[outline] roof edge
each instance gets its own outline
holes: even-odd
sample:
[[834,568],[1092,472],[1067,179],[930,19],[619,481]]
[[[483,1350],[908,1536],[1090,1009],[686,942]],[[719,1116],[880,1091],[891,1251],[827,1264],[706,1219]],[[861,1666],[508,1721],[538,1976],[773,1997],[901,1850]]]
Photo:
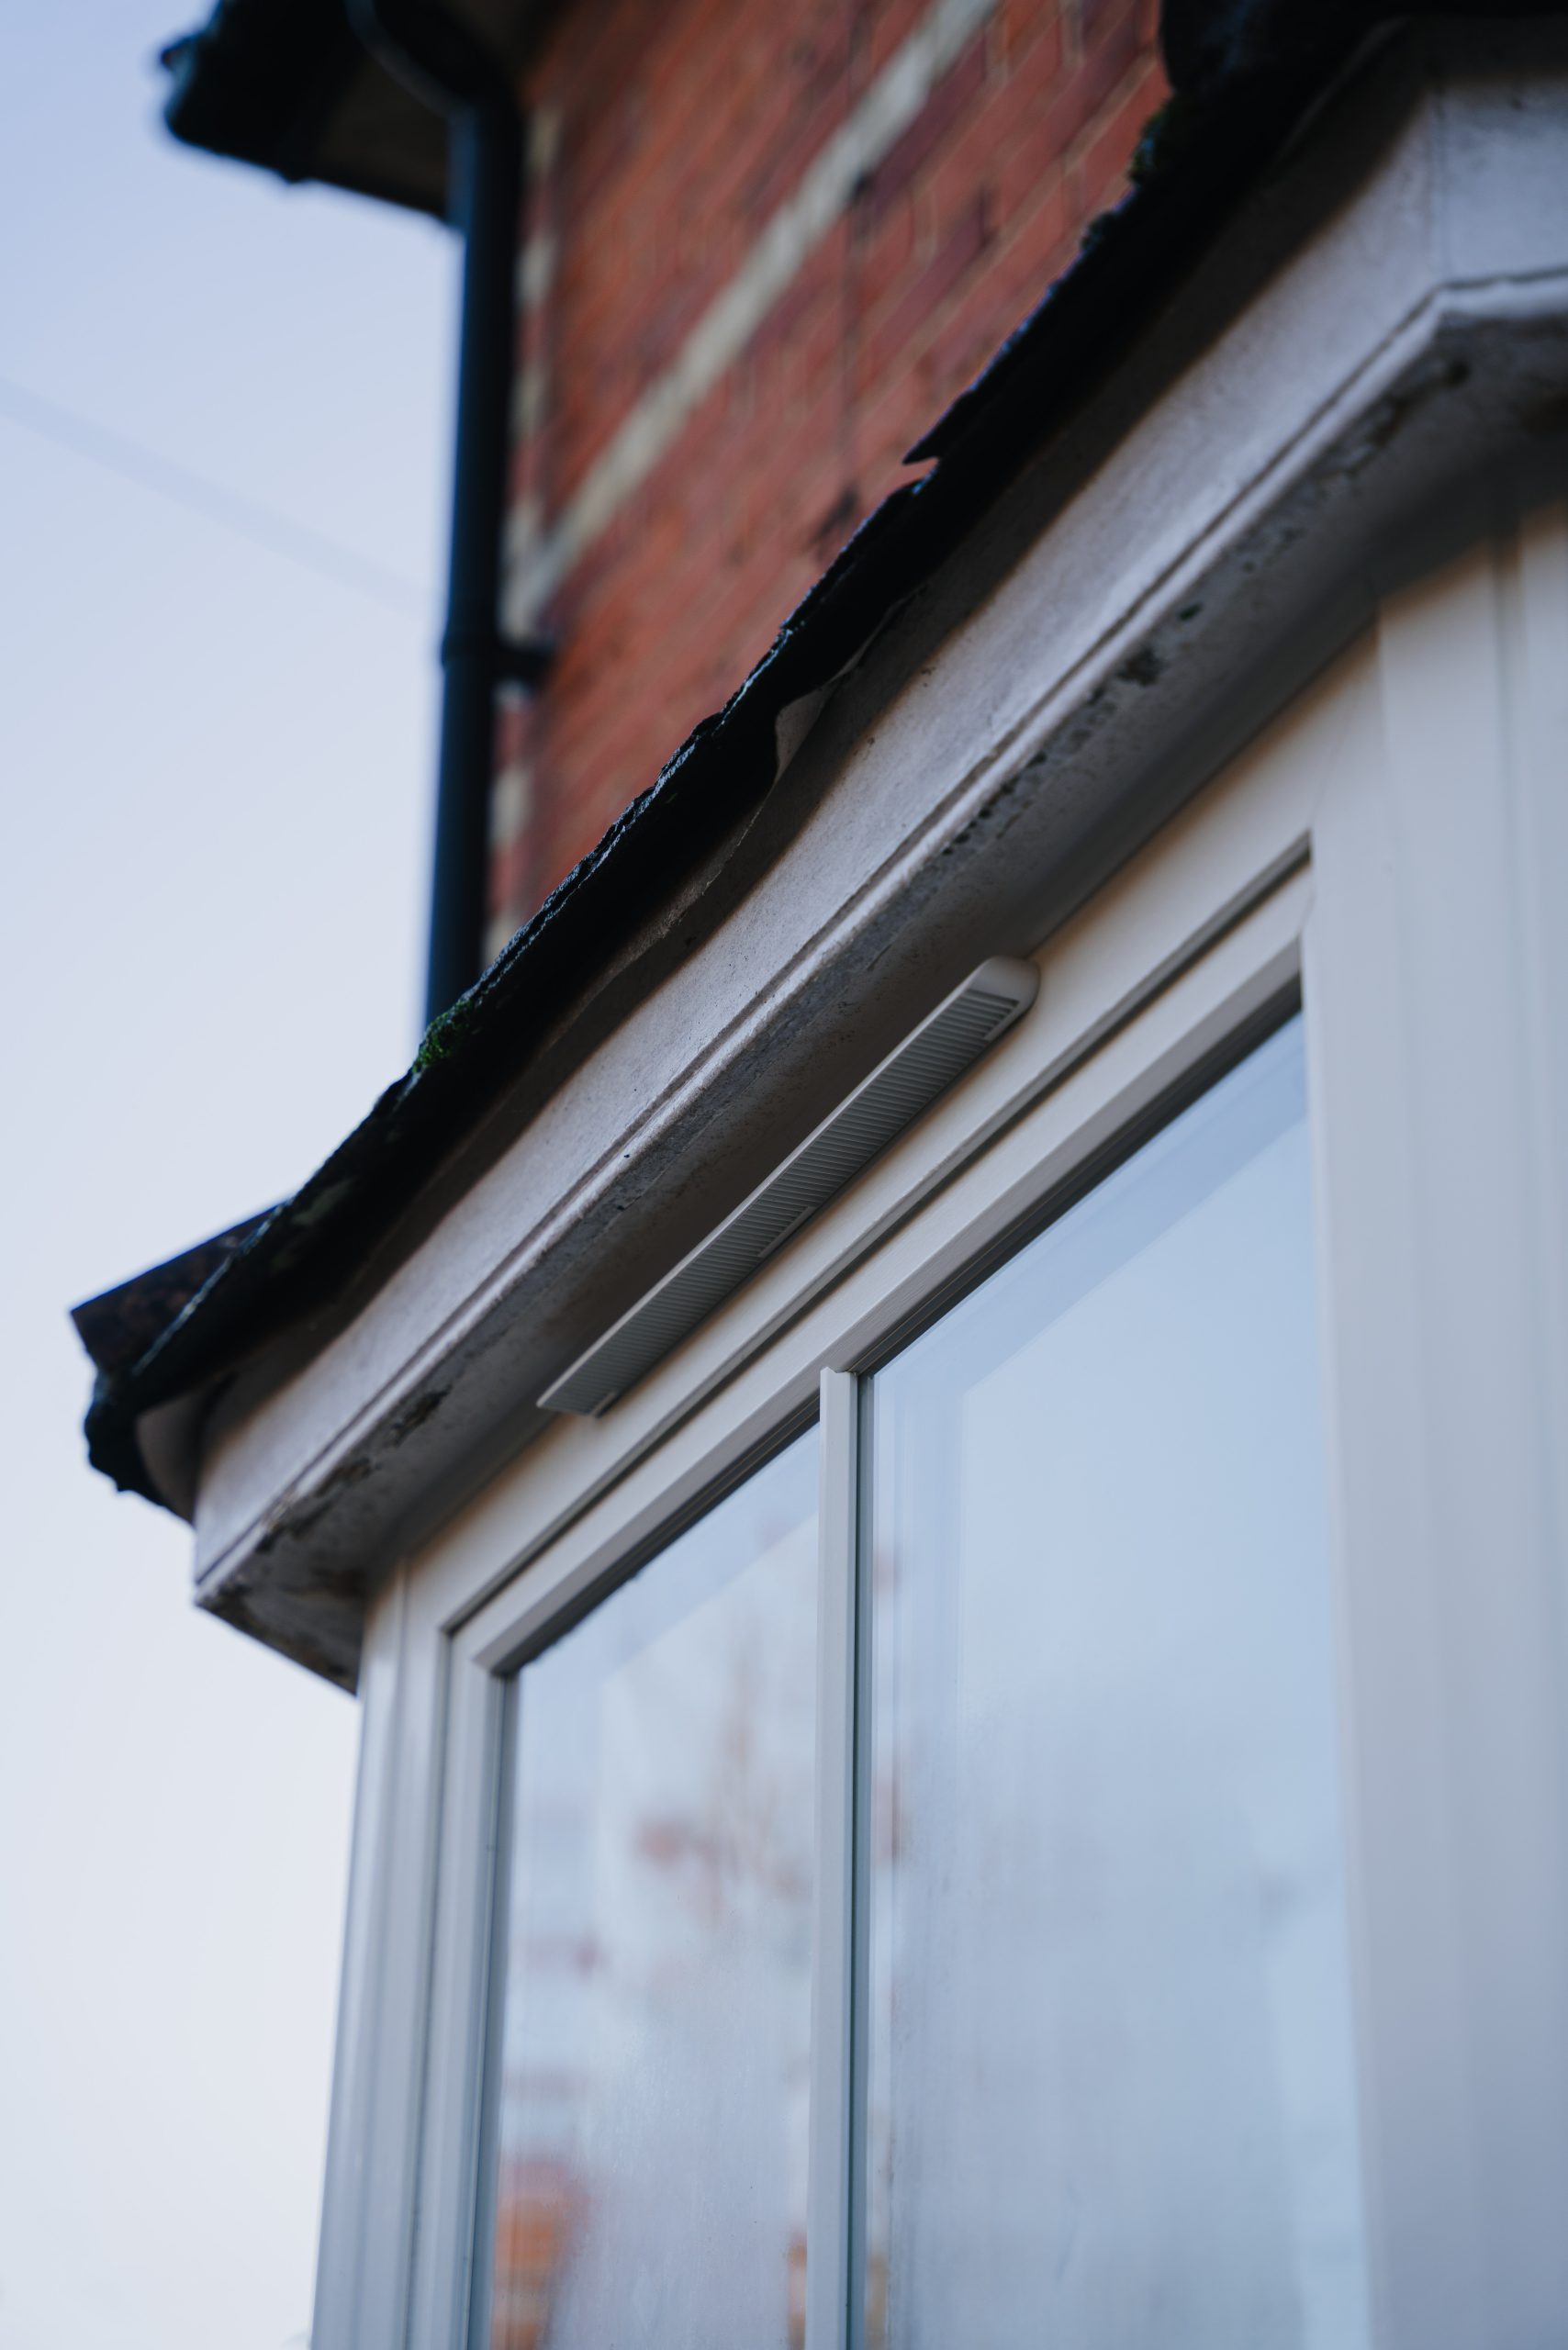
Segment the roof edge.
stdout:
[[[425,111],[365,50],[336,0],[219,0],[206,23],[165,44],[159,60],[172,77],[162,117],[172,135],[188,147],[271,171],[291,185],[312,180],[437,218],[444,218],[444,197],[416,180],[400,179],[375,167],[334,163],[322,156],[323,139],[330,118],[359,74],[379,87],[387,106]],[[444,142],[444,121],[431,118],[438,137]]]
[[[958,545],[1028,461],[1087,400],[1318,106],[1347,60],[1336,45],[1246,72],[1174,101],[1149,129],[1129,195],[1091,227],[1074,263],[917,448],[933,470],[894,491],[868,520],[785,623],[769,652],[720,711],[701,723],[473,987],[428,1033],[411,1067],[299,1191],[230,1247],[134,1362],[101,1371],[87,1423],[89,1459],[118,1485],[164,1504],[137,1433],[142,1416],[217,1382],[342,1287],[344,1257],[364,1265],[443,1159],[479,1125],[566,1004],[589,988],[621,938],[714,855],[728,832],[767,797],[781,770],[779,722],[790,706],[830,690]],[[1390,12],[1364,6],[1333,11],[1337,44],[1351,15],[1361,32]],[[1504,15],[1562,14],[1524,0]]]

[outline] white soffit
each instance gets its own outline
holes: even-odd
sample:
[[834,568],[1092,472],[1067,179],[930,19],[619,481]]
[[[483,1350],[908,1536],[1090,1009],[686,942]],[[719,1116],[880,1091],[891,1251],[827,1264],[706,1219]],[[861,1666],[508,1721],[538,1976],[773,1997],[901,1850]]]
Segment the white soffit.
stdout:
[[784,1241],[834,1199],[946,1091],[1030,1007],[1039,981],[1036,967],[1020,959],[992,958],[977,968],[721,1224],[565,1371],[539,1398],[542,1407],[558,1412],[597,1416],[639,1380],[740,1286]]

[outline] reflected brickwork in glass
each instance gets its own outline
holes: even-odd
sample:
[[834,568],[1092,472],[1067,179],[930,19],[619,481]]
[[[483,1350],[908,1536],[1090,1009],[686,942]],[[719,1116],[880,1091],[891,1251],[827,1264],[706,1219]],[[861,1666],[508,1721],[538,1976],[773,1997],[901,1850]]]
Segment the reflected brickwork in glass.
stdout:
[[617,2342],[691,2350],[800,2350],[803,2331],[815,1764],[816,1441],[814,1432],[773,1459],[519,1675],[489,2327],[489,2350],[601,2350]]
[[1368,2334],[1343,1901],[1306,1134],[1299,1024],[1292,1023],[879,1374],[873,1389],[873,1638],[866,2322],[868,2350],[1364,2350]]

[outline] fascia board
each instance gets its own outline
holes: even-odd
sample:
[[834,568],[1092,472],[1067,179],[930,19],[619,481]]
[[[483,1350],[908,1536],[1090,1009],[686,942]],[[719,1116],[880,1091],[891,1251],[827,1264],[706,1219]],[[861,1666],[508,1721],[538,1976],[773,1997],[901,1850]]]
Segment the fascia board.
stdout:
[[1269,199],[1249,208],[1078,427],[1060,439],[829,704],[786,774],[781,797],[808,811],[773,852],[759,823],[756,880],[735,912],[598,1046],[345,1327],[284,1376],[264,1361],[237,1385],[207,1431],[195,1515],[201,1602],[335,1679],[353,1682],[357,1616],[375,1578],[540,1426],[530,1399],[978,960],[1030,949],[1369,617],[1381,594],[1561,473],[1568,371],[1568,53],[1560,28],[1532,25],[1495,38],[1465,28],[1423,45],[1427,74],[1371,73],[1328,141],[1306,140]]

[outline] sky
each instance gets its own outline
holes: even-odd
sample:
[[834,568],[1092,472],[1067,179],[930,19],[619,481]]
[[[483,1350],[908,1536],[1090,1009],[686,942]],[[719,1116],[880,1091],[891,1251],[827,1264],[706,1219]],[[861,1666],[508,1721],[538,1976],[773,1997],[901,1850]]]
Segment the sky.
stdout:
[[352,1701],[193,1608],[187,1528],[87,1472],[79,1428],[89,1381],[66,1308],[292,1190],[407,1061],[417,1037],[446,488],[456,252],[441,228],[332,192],[293,189],[176,146],[159,123],[159,45],[187,26],[200,0],[15,0],[0,39],[0,174],[7,229],[0,256],[0,941],[7,1027],[0,1190],[0,1451],[7,1503],[0,1573],[0,2350],[279,2350],[308,2342],[358,1719]]

